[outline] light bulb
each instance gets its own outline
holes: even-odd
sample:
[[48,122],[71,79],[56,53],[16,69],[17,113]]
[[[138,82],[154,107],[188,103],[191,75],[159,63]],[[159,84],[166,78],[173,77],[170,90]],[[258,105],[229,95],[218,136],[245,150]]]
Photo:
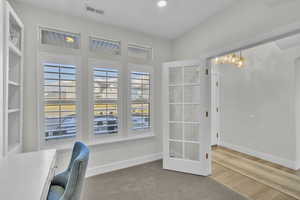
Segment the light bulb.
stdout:
[[240,68],[243,66],[243,61],[239,61],[237,66]]
[[215,64],[219,64],[219,58],[217,58],[219,57],[215,58]]
[[237,59],[236,55],[233,55],[231,59],[231,62],[234,63],[238,60]]
[[230,58],[229,55],[225,55],[223,58],[223,60],[224,64],[228,63]]
[[167,6],[167,1],[165,0],[159,0],[157,3],[158,8],[159,7],[163,7]]

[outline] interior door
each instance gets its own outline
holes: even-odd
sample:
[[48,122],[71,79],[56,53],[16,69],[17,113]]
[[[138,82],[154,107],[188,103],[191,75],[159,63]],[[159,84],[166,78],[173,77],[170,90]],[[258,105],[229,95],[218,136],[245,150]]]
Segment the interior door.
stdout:
[[163,96],[164,108],[163,113],[164,117],[163,148],[163,168],[165,169],[172,170],[206,176],[211,174],[211,145],[210,122],[210,73],[206,61],[179,61],[177,62],[165,63],[163,66]]

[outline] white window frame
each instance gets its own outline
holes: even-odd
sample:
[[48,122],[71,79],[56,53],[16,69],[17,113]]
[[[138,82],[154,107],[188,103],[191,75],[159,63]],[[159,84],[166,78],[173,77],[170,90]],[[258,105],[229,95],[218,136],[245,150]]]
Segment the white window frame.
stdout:
[[[80,49],[72,49],[49,45],[45,44],[41,44],[41,29],[48,29],[42,26],[38,26],[38,36],[39,46],[37,54],[37,87],[38,117],[37,124],[39,145],[37,149],[46,149],[50,148],[63,149],[67,149],[72,147],[72,143],[76,140],[83,141],[90,145],[104,144],[146,138],[154,136],[153,130],[154,126],[154,105],[153,101],[154,97],[154,83],[152,59],[148,61],[132,60],[123,54],[122,41],[121,41],[121,56],[110,56],[95,52],[91,52],[89,47],[81,49],[82,45],[80,44]],[[45,62],[76,65],[76,93],[77,97],[76,110],[76,119],[77,126],[76,137],[48,140],[45,139],[44,124],[44,70],[42,64]],[[119,72],[118,96],[119,94],[118,109],[118,134],[108,134],[98,135],[94,134],[94,65],[117,69]],[[135,131],[131,129],[131,87],[130,83],[131,71],[146,72],[150,72],[150,89],[151,93],[150,98],[150,129]],[[83,63],[82,56],[82,50],[86,50],[88,58],[86,61],[87,66]],[[88,96],[82,96],[82,88],[88,88],[87,92]],[[64,31],[63,29],[56,27],[50,29]],[[83,41],[79,33],[80,39],[80,43]],[[88,113],[81,112],[87,109]],[[153,58],[153,48],[151,48],[152,52],[151,54]],[[93,36],[88,36],[87,41]],[[89,80],[85,80],[87,76]]]
[[[90,58],[88,62],[89,76],[89,110],[88,124],[89,128],[89,140],[92,141],[101,141],[106,140],[117,139],[125,137],[124,129],[123,110],[123,98],[124,94],[122,86],[123,84],[123,70],[122,65],[120,62],[116,61]],[[119,99],[117,104],[118,106],[118,133],[116,134],[108,134],[98,135],[94,134],[94,66],[101,66],[101,68],[115,69],[118,70],[119,74],[118,87],[118,97]]]
[[[52,53],[43,52],[39,54],[38,59],[37,71],[38,76],[37,78],[38,100],[38,137],[40,141],[39,145],[40,145],[39,149],[55,148],[56,147],[64,146],[82,138],[82,124],[81,101],[82,103],[81,96],[81,78],[80,74],[81,68],[81,57],[74,55],[59,55]],[[67,138],[48,140],[45,139],[45,125],[44,121],[45,117],[44,112],[44,74],[43,63],[47,63],[51,63],[64,64],[68,65],[72,65],[76,66],[76,96],[77,100],[76,105],[76,136],[71,138]]]
[[[128,80],[127,103],[128,101],[127,117],[128,131],[129,135],[141,135],[145,134],[154,135],[153,131],[154,125],[154,106],[155,108],[154,101],[154,87],[153,83],[154,83],[153,79],[154,71],[153,67],[149,65],[137,64],[129,63],[128,66],[128,71],[127,76]],[[133,128],[131,116],[131,72],[145,72],[150,73],[150,128],[145,130],[133,130]]]

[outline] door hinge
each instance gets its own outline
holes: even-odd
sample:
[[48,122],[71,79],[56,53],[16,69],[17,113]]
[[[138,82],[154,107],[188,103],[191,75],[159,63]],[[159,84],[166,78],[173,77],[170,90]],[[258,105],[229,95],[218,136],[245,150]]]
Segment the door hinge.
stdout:
[[217,106],[216,111],[217,112],[219,112],[219,108]]
[[216,81],[216,87],[220,86],[219,85],[218,81],[217,83]]
[[207,152],[205,156],[206,160],[208,159],[208,154]]
[[206,69],[205,74],[208,75],[208,71],[209,73],[208,69]]
[[208,116],[208,112],[207,110],[205,115],[206,115],[207,118]]

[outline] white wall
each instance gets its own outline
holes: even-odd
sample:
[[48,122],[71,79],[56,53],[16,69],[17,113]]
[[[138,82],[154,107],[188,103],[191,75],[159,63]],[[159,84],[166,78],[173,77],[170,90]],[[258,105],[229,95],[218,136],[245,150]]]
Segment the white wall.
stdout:
[[4,93],[3,82],[4,75],[3,73],[4,63],[3,59],[4,43],[4,5],[5,1],[4,0],[0,0],[0,76],[1,74],[0,79],[0,159],[3,155],[4,151],[4,138],[3,117],[4,117],[3,112],[3,91]]
[[[225,87],[223,91],[221,103],[222,122],[221,133],[221,140],[224,140],[236,147],[241,147],[252,152],[259,151],[263,156],[275,159],[285,165],[292,167],[297,164],[296,157],[296,139],[294,111],[294,68],[290,62],[288,68],[275,66],[261,67],[250,67],[242,70],[226,67],[222,68],[221,87]],[[173,46],[173,58],[177,60],[186,59],[195,59],[208,52],[229,46],[231,44],[236,44],[244,40],[248,40],[257,35],[269,32],[283,25],[286,25],[300,20],[300,15],[299,11],[300,1],[290,1],[282,2],[278,5],[272,4],[266,4],[263,2],[273,2],[269,0],[239,1],[233,6],[211,18],[204,22],[174,41]]]
[[294,73],[295,81],[295,120],[296,138],[296,144],[297,144],[296,148],[297,162],[298,166],[296,167],[300,168],[300,130],[300,58],[297,58],[295,62],[295,75]]
[[[81,53],[83,62],[82,76],[87,78],[88,74],[86,68],[88,64],[88,57],[87,53],[88,45],[88,38],[89,34],[101,36],[107,38],[114,39],[122,41],[123,50],[122,54],[127,56],[126,47],[128,42],[150,45],[154,48],[154,92],[154,103],[155,107],[154,116],[154,128],[155,138],[101,145],[91,147],[92,154],[89,167],[93,167],[117,161],[125,160],[147,155],[158,153],[162,152],[161,132],[162,134],[161,115],[161,102],[160,95],[161,91],[160,87],[161,81],[161,63],[170,60],[171,56],[171,42],[155,37],[109,25],[102,24],[76,17],[66,16],[62,14],[45,10],[41,10],[24,4],[16,4],[17,11],[24,23],[25,27],[25,35],[24,92],[24,143],[25,151],[31,151],[38,150],[38,134],[44,134],[37,131],[37,96],[38,92],[36,88],[36,77],[37,57],[38,45],[37,38],[38,26],[59,28],[72,32],[81,33],[82,43],[82,49]],[[64,164],[69,161],[69,151],[65,151],[60,154],[58,161]],[[88,107],[84,106],[82,109],[84,120],[88,115]],[[82,87],[83,96],[87,96],[88,88]],[[83,101],[83,105],[87,105],[87,98]],[[87,126],[82,129],[87,130]]]
[[295,59],[300,56],[300,47],[286,50],[282,50],[273,42],[242,51],[246,61],[245,67],[241,69],[237,68],[232,65],[218,65],[221,79],[220,97],[221,115],[221,140],[224,145],[243,151],[251,151],[259,156],[267,156],[270,158],[265,158],[291,167],[296,165],[296,158],[297,154],[296,150],[295,109]]

